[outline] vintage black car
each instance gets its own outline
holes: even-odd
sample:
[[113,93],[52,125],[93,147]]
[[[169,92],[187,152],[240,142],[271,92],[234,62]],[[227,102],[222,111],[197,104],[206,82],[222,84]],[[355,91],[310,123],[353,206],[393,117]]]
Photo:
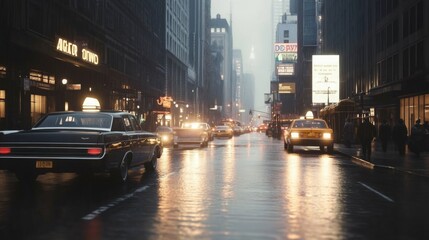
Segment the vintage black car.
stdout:
[[163,147],[160,139],[156,134],[143,131],[134,115],[123,112],[101,111],[99,112],[60,112],[50,113],[41,118],[30,130],[14,131],[3,131],[0,135],[0,169],[11,170],[20,181],[35,181],[38,175],[50,172],[59,173],[69,172],[82,173],[109,173],[120,182],[127,181],[129,169],[133,167],[144,166],[147,171],[156,169],[157,159],[162,155]]

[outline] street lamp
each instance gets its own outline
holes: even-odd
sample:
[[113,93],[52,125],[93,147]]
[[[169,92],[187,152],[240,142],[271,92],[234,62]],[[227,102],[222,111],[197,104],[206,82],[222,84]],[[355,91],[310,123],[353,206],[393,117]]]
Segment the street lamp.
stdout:
[[329,102],[330,87],[328,87],[327,92],[327,104],[329,107],[330,102],[329,104],[330,100]]
[[62,88],[61,88],[63,91],[63,96],[64,102],[63,100],[64,108],[63,106],[64,111],[68,111],[69,109],[69,107],[66,94],[67,94],[67,86],[68,80],[65,78],[64,77],[61,81],[62,85]]

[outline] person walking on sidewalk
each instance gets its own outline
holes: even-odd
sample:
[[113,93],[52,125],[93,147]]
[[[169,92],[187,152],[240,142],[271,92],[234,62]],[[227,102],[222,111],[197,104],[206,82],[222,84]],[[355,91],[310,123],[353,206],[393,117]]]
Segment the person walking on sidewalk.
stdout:
[[354,137],[354,126],[350,119],[348,118],[347,117],[344,127],[344,142],[346,147],[350,148]]
[[397,150],[398,150],[399,154],[399,155],[404,156],[405,154],[405,148],[407,141],[407,133],[408,133],[406,125],[404,123],[403,119],[399,119],[398,121],[393,128],[392,136]]
[[371,157],[371,144],[376,134],[375,126],[369,121],[369,118],[365,118],[363,122],[359,125],[358,130],[358,135],[362,148],[362,150],[363,158],[369,161],[370,161]]
[[411,134],[409,146],[410,150],[416,154],[418,156],[419,156],[421,151],[422,151],[424,140],[424,130],[423,126],[420,124],[421,122],[419,118],[415,123],[411,130]]
[[387,146],[389,141],[391,137],[391,128],[387,121],[388,120],[383,120],[381,125],[379,127],[379,137],[381,141],[382,145],[382,149],[384,153],[385,152],[387,151]]

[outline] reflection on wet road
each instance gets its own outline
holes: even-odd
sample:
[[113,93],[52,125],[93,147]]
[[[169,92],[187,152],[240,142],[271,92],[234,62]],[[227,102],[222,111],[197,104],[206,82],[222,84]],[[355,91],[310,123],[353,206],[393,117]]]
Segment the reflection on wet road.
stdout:
[[[107,176],[102,175],[91,178],[81,177],[74,174],[49,174],[42,176],[34,186],[20,186],[11,173],[1,173],[0,194],[3,200],[0,208],[1,240],[11,236],[26,239],[217,239],[321,239],[390,237],[395,236],[395,232],[387,231],[387,224],[395,226],[408,221],[402,208],[398,208],[397,201],[407,204],[408,198],[399,195],[390,187],[386,188],[380,179],[394,179],[401,188],[405,185],[399,177],[384,173],[375,173],[355,165],[348,159],[340,155],[331,155],[320,153],[318,148],[297,148],[293,155],[284,151],[282,142],[257,133],[252,133],[229,139],[216,139],[206,148],[188,148],[178,149],[166,148],[162,157],[158,162],[158,170],[154,173],[135,171],[131,172],[131,180],[125,185],[114,184]],[[422,193],[420,188],[409,188],[408,191]],[[428,195],[427,190],[423,195],[422,204]],[[381,222],[377,229],[373,222]],[[18,220],[7,221],[13,217]]]

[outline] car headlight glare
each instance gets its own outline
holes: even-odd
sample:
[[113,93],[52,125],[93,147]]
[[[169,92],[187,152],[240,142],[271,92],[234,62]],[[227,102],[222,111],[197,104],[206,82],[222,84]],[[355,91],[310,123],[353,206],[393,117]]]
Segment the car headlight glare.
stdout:
[[331,133],[323,133],[323,137],[322,135],[323,139],[331,139]]
[[300,138],[299,137],[299,133],[297,132],[292,132],[291,134],[291,138],[294,139]]

